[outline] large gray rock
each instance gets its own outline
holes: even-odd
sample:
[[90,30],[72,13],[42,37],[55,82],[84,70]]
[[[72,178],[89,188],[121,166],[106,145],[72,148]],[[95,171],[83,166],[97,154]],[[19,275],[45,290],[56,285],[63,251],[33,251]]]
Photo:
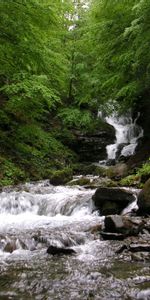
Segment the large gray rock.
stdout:
[[141,192],[139,193],[138,198],[137,205],[138,203],[139,211],[138,209],[139,214],[146,214],[150,215],[150,177],[146,182]]
[[108,215],[110,216],[106,216],[104,223],[106,233],[107,232],[122,233],[126,235],[136,235],[140,232],[141,232],[145,225],[145,224],[141,218],[142,217],[134,217],[115,215]]
[[98,209],[101,215],[120,214],[122,211],[127,205],[135,200],[134,195],[130,192],[123,189],[117,188],[105,188],[102,187],[98,188],[93,196],[93,200],[96,208]]

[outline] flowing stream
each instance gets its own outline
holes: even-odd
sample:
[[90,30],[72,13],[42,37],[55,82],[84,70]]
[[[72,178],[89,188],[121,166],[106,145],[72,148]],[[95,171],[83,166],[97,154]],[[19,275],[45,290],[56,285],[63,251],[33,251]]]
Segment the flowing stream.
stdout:
[[[43,182],[21,185],[15,188],[6,188],[0,195],[0,299],[38,299],[36,300],[44,299],[48,300],[59,299],[67,300],[112,299],[150,299],[140,295],[146,295],[150,278],[149,273],[149,267],[146,262],[141,264],[137,262],[132,263],[128,258],[126,261],[120,259],[115,255],[115,251],[119,246],[119,242],[115,241],[103,241],[98,233],[94,232],[93,228],[98,225],[103,224],[104,217],[98,215],[93,206],[92,200],[92,196],[95,190],[86,189],[82,187],[55,187],[50,185],[48,181]],[[47,254],[46,250],[49,245],[53,245],[63,247],[72,247],[77,253],[71,256],[54,256]]]

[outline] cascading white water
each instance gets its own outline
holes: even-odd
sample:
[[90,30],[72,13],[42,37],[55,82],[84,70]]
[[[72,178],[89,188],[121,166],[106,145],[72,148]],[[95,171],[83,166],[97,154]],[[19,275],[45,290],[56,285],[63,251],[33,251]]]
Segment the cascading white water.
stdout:
[[142,137],[143,135],[143,129],[138,125],[137,124],[137,119],[139,116],[139,114],[135,120],[133,120],[130,113],[129,113],[125,116],[117,116],[114,112],[110,117],[106,117],[106,122],[114,127],[116,132],[116,142],[113,144],[107,146],[107,156],[108,160],[111,159],[116,159],[116,155],[120,145],[122,148],[120,154],[120,155],[124,156],[128,156],[133,155],[136,147],[138,143],[138,139]]
[[[48,181],[45,181],[33,184],[26,184],[18,187],[4,189],[0,196],[0,295],[0,299],[33,299],[37,300],[44,299],[60,299],[64,300],[68,299],[72,300],[77,299],[81,300],[94,299],[128,299],[129,294],[133,300],[132,294],[131,275],[135,276],[135,269],[132,274],[129,267],[129,279],[127,283],[127,277],[118,279],[119,270],[121,266],[115,252],[120,246],[120,240],[117,244],[102,240],[97,230],[102,226],[104,218],[93,212],[93,207],[91,198],[95,191],[81,187],[65,187],[61,186],[57,187],[50,185]],[[49,245],[53,245],[59,247],[70,247],[74,249],[76,253],[72,256],[54,256],[47,254],[46,250]],[[140,267],[140,275],[146,276],[149,271],[146,274],[145,265],[141,274],[141,264]]]
[[[82,240],[86,239],[86,234],[83,233],[84,229],[86,231],[90,226],[95,225],[96,222],[101,222],[101,217],[96,214],[98,213],[93,213],[93,209],[92,196],[95,190],[87,190],[83,188],[63,187],[64,186],[54,187],[45,181],[37,184],[27,184],[21,187],[21,190],[3,191],[0,195],[0,237],[3,236],[3,242],[0,246],[0,249],[3,250],[8,241],[8,236],[12,240],[15,234],[15,244],[17,235],[17,248],[21,246],[19,242],[23,237],[26,239],[29,232],[30,238],[30,244],[33,244],[32,235],[42,229],[42,237],[49,232],[49,240],[54,244],[63,246],[63,239],[66,244],[66,239],[72,243],[70,244],[77,245],[82,236]],[[59,227],[59,234],[57,231]],[[80,233],[76,234],[78,230]],[[70,229],[71,226],[74,230]]]
[[[114,144],[107,145],[106,149],[107,153],[107,160],[115,160],[117,157],[118,150],[119,152],[119,156],[124,156],[126,157],[134,154],[139,138],[143,137],[143,129],[137,124],[137,120],[139,117],[139,113],[136,118],[137,119],[133,120],[130,112],[129,111],[126,115],[122,115],[120,116],[115,112],[114,112],[109,116],[104,117],[105,121],[109,124],[114,127],[116,136],[116,140]],[[103,116],[101,112],[99,112],[99,116],[103,118]]]

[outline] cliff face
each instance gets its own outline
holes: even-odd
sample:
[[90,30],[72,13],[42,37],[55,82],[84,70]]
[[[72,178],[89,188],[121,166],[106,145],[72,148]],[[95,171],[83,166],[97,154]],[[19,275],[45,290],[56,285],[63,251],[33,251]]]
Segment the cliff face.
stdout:
[[143,128],[144,132],[143,139],[142,137],[136,149],[136,153],[127,161],[128,166],[132,168],[141,166],[150,156],[150,96],[149,99],[145,97],[145,99],[140,101],[142,102],[140,104],[136,109],[136,111],[140,111],[140,115],[137,121],[138,124]]
[[140,115],[140,116],[138,120],[139,125],[142,126],[142,127],[144,131],[144,140],[150,140],[150,97],[149,95],[149,99],[147,99],[143,100],[140,109],[139,107]]
[[103,160],[107,158],[106,147],[109,143],[110,144],[114,143],[115,139],[115,131],[113,127],[108,124],[105,123],[103,127],[102,126],[99,130],[95,130],[95,132],[89,133],[84,134],[79,131],[75,132],[76,140],[74,147],[75,152],[79,155],[79,159],[80,161],[93,162],[98,162],[99,160]]

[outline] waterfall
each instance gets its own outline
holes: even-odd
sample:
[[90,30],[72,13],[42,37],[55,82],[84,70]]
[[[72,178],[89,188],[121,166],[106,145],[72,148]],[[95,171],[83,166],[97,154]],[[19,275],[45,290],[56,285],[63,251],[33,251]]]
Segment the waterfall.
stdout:
[[[111,160],[115,160],[119,158],[120,156],[127,157],[133,155],[138,144],[138,140],[142,137],[143,137],[143,130],[137,123],[137,121],[139,117],[139,113],[138,113],[136,118],[133,120],[131,113],[132,112],[129,112],[124,115],[118,115],[117,112],[113,112],[110,116],[105,116],[104,118],[107,123],[114,127],[115,131],[116,139],[114,144],[107,145],[106,149],[107,153],[107,161]],[[100,111],[98,116],[103,117],[103,115]]]
[[107,146],[107,158],[108,160],[117,158],[117,151],[120,157],[121,156],[125,156],[125,157],[133,155],[135,151],[138,141],[143,135],[143,129],[137,124],[137,120],[139,116],[139,113],[134,121],[132,118],[130,113],[124,116],[117,116],[114,112],[111,116],[107,117],[106,118],[107,123],[111,125],[115,128],[116,135],[116,139],[115,143]]

